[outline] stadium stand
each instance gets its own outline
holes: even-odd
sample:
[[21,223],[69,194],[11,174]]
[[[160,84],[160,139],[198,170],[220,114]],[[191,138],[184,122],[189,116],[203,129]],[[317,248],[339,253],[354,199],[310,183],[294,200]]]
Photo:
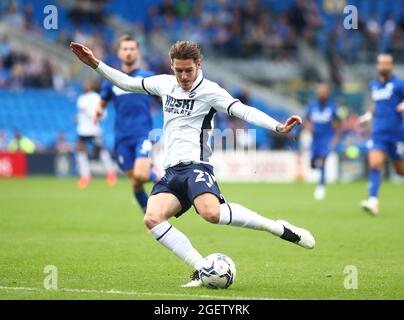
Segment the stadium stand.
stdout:
[[[404,28],[401,9],[403,0],[389,1],[343,0],[339,1],[315,0],[308,1],[296,0],[275,1],[271,0],[223,1],[197,0],[193,1],[169,0],[136,1],[137,10],[133,10],[133,2],[110,0],[88,1],[36,1],[34,6],[32,0],[7,0],[0,5],[0,20],[12,26],[39,33],[50,42],[57,42],[67,46],[72,39],[91,46],[98,55],[112,65],[117,66],[113,44],[117,34],[107,20],[112,17],[122,19],[133,26],[134,30],[144,30],[146,37],[144,51],[149,50],[147,38],[156,33],[169,42],[182,38],[186,38],[200,42],[206,53],[230,58],[239,57],[251,59],[261,57],[273,61],[295,60],[299,49],[296,41],[296,35],[303,35],[304,40],[322,53],[333,67],[332,79],[337,88],[343,80],[339,71],[342,65],[373,61],[374,57],[366,53],[377,42],[379,47],[373,52],[390,51],[400,60],[404,49],[400,47]],[[13,131],[18,129],[35,141],[39,148],[51,148],[59,134],[63,132],[70,143],[74,142],[74,128],[75,98],[79,92],[77,83],[73,83],[63,76],[52,58],[45,56],[36,56],[32,53],[15,50],[10,39],[4,34],[0,39],[0,98],[2,102],[0,110],[0,130],[6,132],[7,139],[11,139]],[[348,41],[341,27],[341,10],[347,4],[355,4],[361,13],[358,32]],[[60,29],[45,31],[42,26],[44,15],[41,5],[57,5]],[[170,72],[166,57],[151,52],[144,55],[145,64],[157,73]],[[269,105],[254,97],[249,97],[248,102],[282,120],[289,116],[283,106]],[[277,137],[269,134],[261,129],[255,128],[257,132],[258,147],[263,149],[284,147],[284,143],[277,141]],[[112,147],[113,110],[109,107],[109,117],[105,122],[107,147]],[[353,94],[344,100],[350,105],[360,106],[363,102],[361,96]],[[162,125],[161,109],[156,108],[154,115],[156,128]],[[230,120],[226,117],[217,117],[218,127],[230,127]],[[312,89],[299,91],[304,103],[311,99]],[[292,141],[286,141],[287,148],[296,148],[297,144]],[[242,88],[229,88],[236,97]],[[23,96],[17,92],[23,88],[29,88]]]

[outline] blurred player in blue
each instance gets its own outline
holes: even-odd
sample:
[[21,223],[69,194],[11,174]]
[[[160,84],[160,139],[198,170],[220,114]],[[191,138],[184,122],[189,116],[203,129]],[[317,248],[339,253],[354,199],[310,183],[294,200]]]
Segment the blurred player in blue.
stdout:
[[379,207],[378,194],[381,182],[381,174],[387,155],[392,160],[397,174],[404,175],[404,137],[403,118],[404,106],[403,102],[404,96],[404,83],[393,74],[393,68],[394,64],[392,56],[388,54],[378,54],[377,61],[378,79],[374,80],[369,83],[369,88],[374,105],[371,107],[371,111],[361,117],[360,122],[365,122],[372,119],[372,133],[371,138],[368,142],[369,184],[368,191],[369,199],[361,201],[362,208],[373,215],[379,214]]
[[337,143],[339,139],[339,130],[341,121],[338,116],[338,107],[336,103],[329,100],[330,90],[327,84],[322,83],[317,86],[317,100],[309,105],[306,116],[306,126],[312,133],[311,158],[311,167],[314,169],[318,169],[320,173],[319,181],[314,193],[314,199],[319,200],[325,199],[326,191],[325,187],[326,183],[326,178],[325,165],[326,159],[330,151]]
[[[152,144],[148,139],[148,135],[152,128],[152,119],[150,113],[150,109],[153,97],[146,95],[133,93],[124,91],[107,81],[102,84],[101,94],[101,101],[95,113],[94,120],[96,123],[101,118],[108,102],[112,100],[116,111],[115,130],[115,155],[120,168],[127,176],[131,181],[133,189],[133,195],[144,212],[147,204],[148,196],[144,189],[144,183],[148,181],[152,181],[156,182],[160,179],[160,175],[152,166],[150,155]],[[123,35],[118,42],[118,57],[122,63],[121,70],[130,76],[144,78],[154,74],[150,71],[143,70],[138,68],[139,50],[139,44],[135,39],[128,35]]]

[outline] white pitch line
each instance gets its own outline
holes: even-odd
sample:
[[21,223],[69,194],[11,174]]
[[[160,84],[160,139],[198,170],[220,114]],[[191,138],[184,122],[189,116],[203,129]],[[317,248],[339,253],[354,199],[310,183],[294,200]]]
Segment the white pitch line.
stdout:
[[19,291],[35,291],[58,292],[83,293],[89,293],[112,294],[128,295],[143,296],[154,296],[177,297],[188,297],[212,299],[218,299],[251,300],[281,300],[279,299],[258,297],[251,297],[229,296],[212,295],[198,294],[194,294],[164,293],[138,292],[124,291],[112,289],[110,290],[79,289],[71,289],[65,288],[54,290],[48,290],[40,288],[26,287],[14,287],[0,286],[0,290]]

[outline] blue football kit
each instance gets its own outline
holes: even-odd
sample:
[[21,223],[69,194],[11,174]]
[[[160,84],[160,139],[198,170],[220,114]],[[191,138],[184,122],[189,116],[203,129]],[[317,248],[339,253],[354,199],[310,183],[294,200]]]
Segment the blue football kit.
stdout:
[[335,121],[339,119],[337,112],[337,105],[332,102],[326,102],[322,104],[318,102],[313,103],[309,104],[307,113],[306,118],[311,122],[313,131],[313,137],[311,149],[311,158],[312,162],[319,158],[326,158],[330,150],[330,145],[335,133],[335,130],[333,124]]
[[[102,99],[108,101],[112,100],[116,111],[115,128],[115,153],[120,169],[124,172],[133,168],[135,159],[143,157],[148,157],[151,150],[152,144],[148,139],[148,135],[152,128],[152,119],[150,113],[150,109],[153,97],[146,95],[127,92],[113,85],[109,81],[104,81],[100,95]],[[144,78],[153,75],[152,72],[139,69],[136,69],[127,75],[134,77],[140,77]]]
[[404,100],[404,82],[395,76],[393,76],[385,82],[381,82],[378,80],[374,80],[369,83],[369,88],[371,93],[371,97],[374,103],[375,107],[373,114],[372,125],[372,133],[371,138],[368,143],[368,150],[379,150],[384,152],[390,156],[392,160],[399,160],[404,159],[404,155],[399,148],[400,144],[404,139],[403,118],[403,114],[397,110],[397,106]]

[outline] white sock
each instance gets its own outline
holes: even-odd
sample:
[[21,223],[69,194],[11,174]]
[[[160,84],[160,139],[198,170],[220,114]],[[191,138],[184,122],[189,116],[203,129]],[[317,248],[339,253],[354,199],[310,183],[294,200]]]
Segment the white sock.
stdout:
[[86,152],[81,151],[77,153],[77,160],[79,173],[80,177],[90,177],[90,170],[88,157],[86,153]]
[[187,237],[181,232],[170,224],[168,221],[164,221],[151,229],[151,232],[156,239],[175,254],[186,263],[192,267],[197,270],[202,267],[202,262],[204,258],[202,256],[198,251],[194,249],[191,243]]
[[262,216],[238,204],[234,203],[225,203],[220,205],[220,217],[219,224],[224,224],[246,228],[267,231],[277,236],[281,236],[284,231],[284,226],[280,223]]
[[114,170],[113,163],[110,155],[108,151],[104,149],[103,148],[100,152],[100,157],[101,161],[107,172],[113,172]]
[[370,202],[373,206],[373,204],[378,204],[378,198],[376,197],[370,197],[369,200],[369,204]]

